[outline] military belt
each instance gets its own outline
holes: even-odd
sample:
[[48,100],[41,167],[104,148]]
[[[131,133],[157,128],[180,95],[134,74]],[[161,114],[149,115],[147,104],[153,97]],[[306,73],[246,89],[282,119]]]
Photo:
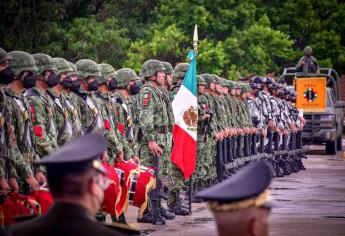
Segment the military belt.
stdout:
[[155,126],[154,131],[158,133],[162,133],[167,134],[169,130],[169,128],[165,126],[160,126],[162,127],[156,127]]

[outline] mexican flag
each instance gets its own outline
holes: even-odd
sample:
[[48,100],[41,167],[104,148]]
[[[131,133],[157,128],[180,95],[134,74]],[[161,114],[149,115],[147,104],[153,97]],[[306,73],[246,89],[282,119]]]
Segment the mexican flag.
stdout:
[[172,107],[174,115],[175,121],[173,129],[173,137],[174,145],[172,149],[171,158],[172,162],[180,168],[184,175],[185,179],[187,179],[193,174],[196,164],[197,136],[198,111],[197,94],[196,64],[196,55],[194,51],[190,51],[188,54],[188,59],[190,60],[190,64],[181,86],[172,103]]

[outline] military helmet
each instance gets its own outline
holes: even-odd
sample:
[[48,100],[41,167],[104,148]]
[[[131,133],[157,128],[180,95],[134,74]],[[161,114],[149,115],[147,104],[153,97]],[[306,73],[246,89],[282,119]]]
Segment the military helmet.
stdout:
[[230,89],[234,89],[235,87],[235,83],[232,81],[231,80],[227,80],[227,87]]
[[305,53],[303,54],[312,54],[313,52],[312,48],[309,46],[307,46],[305,47],[303,52]]
[[74,74],[77,74],[77,68],[75,64],[71,62],[69,62],[70,65],[72,69]]
[[241,85],[241,92],[244,93],[252,91],[251,90],[251,86],[250,88],[249,84],[243,83]]
[[162,61],[163,64],[165,68],[165,73],[168,74],[173,74],[174,73],[172,65],[168,62]]
[[206,87],[207,87],[209,88],[211,83],[215,83],[215,81],[212,74],[202,74],[201,76],[203,77],[206,83]]
[[68,73],[69,74],[74,72],[68,61],[62,58],[53,58],[52,60],[55,65],[57,68],[58,74],[64,73]]
[[109,78],[115,75],[115,69],[109,64],[105,63],[101,63],[100,65],[99,63],[99,67],[101,75],[98,79],[99,84],[101,84],[107,82],[108,78]]
[[249,85],[251,89],[260,89],[260,85],[256,83],[250,83]]
[[177,78],[180,79],[184,79],[184,77],[188,69],[189,65],[188,63],[180,63],[176,65],[174,69],[174,72]]
[[41,53],[37,53],[32,55],[35,60],[36,67],[38,68],[38,74],[42,75],[43,72],[49,70],[54,72],[55,73],[59,72],[56,66],[53,62],[52,58],[49,55]]
[[79,78],[79,79],[84,80],[88,78],[89,77],[93,76],[97,77],[101,76],[101,75],[98,64],[92,60],[88,59],[82,59],[78,61],[75,64],[77,68],[77,74]]
[[158,60],[152,59],[144,62],[141,67],[140,76],[141,77],[145,78],[153,76],[159,71],[165,71],[165,68],[162,62]]
[[35,60],[33,57],[33,56],[26,52],[20,51],[13,51],[7,54],[11,57],[12,57],[11,67],[13,70],[16,76],[23,72],[24,71],[31,71],[36,73],[38,70],[35,64]]
[[139,78],[134,70],[133,70],[129,68],[123,68],[116,71],[115,78],[117,82],[117,86],[120,88],[125,86],[131,81],[135,81],[139,80]]
[[4,49],[0,48],[0,63],[2,63],[9,60],[12,60],[12,56],[11,58],[6,51]]
[[207,85],[205,81],[205,80],[202,75],[198,75],[196,76],[197,78],[197,85]]

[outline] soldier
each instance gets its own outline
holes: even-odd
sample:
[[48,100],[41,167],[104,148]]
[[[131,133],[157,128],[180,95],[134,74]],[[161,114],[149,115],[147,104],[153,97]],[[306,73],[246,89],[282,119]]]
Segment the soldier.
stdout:
[[99,64],[100,72],[101,70],[101,75],[98,79],[99,88],[95,93],[98,100],[98,104],[101,109],[105,131],[105,136],[108,141],[108,154],[110,158],[110,162],[114,163],[115,158],[122,160],[124,159],[124,155],[123,146],[120,141],[119,137],[120,135],[116,126],[116,122],[115,118],[116,114],[114,106],[109,95],[109,90],[107,84],[110,79],[114,77],[115,73],[115,69],[109,64],[101,63],[103,64]]
[[170,100],[172,101],[175,97],[183,81],[185,75],[188,69],[189,65],[188,63],[180,63],[176,65],[174,69],[174,80],[176,81],[176,85],[175,86],[171,88],[170,93]]
[[40,79],[44,81],[48,87],[46,91],[46,97],[50,104],[52,104],[52,108],[54,111],[53,115],[55,126],[55,133],[50,133],[52,140],[59,146],[61,146],[73,139],[72,117],[69,115],[67,103],[67,99],[62,94],[64,87],[59,81],[59,72],[52,58],[48,55],[39,53],[41,54],[34,54],[35,62],[39,69]]
[[71,90],[78,96],[75,96],[76,102],[80,110],[81,117],[81,121],[83,133],[94,133],[105,134],[104,125],[101,110],[98,105],[95,95],[92,91],[98,91],[98,84],[97,77],[101,76],[97,62],[87,59],[82,59],[76,62],[78,80],[75,86],[72,85]]
[[135,147],[139,134],[139,130],[137,126],[134,122],[134,117],[132,113],[132,109],[129,103],[129,97],[134,96],[139,93],[140,88],[138,84],[136,83],[139,79],[136,73],[132,69],[124,68],[117,71],[114,77],[114,81],[118,84],[116,85],[117,91],[113,94],[112,99],[115,107],[116,113],[117,128],[119,131],[121,136],[120,140],[121,140],[124,147],[125,153],[125,157],[129,159],[133,158],[132,160],[139,164],[138,152]]
[[67,115],[72,125],[72,139],[76,138],[82,135],[81,118],[80,110],[76,102],[77,99],[75,93],[71,92],[71,87],[72,89],[73,82],[77,81],[78,79],[76,75],[76,71],[72,68],[71,63],[62,58],[53,58],[53,62],[58,70],[58,78],[59,82],[63,88],[61,92],[64,98],[64,102],[67,109]]
[[207,85],[202,75],[197,75],[198,97],[197,95],[198,105],[198,121],[197,144],[197,157],[196,164],[193,181],[194,181],[193,190],[197,191],[201,189],[205,186],[205,181],[208,177],[209,173],[208,174],[210,160],[209,159],[208,152],[205,148],[208,141],[209,135],[211,131],[211,125],[213,112],[210,110],[209,101],[205,94],[205,86]]
[[270,210],[273,206],[270,193],[268,191],[268,187],[271,181],[271,172],[269,167],[266,163],[259,161],[247,166],[231,178],[198,193],[197,196],[207,201],[210,209],[213,213],[217,224],[217,228],[219,236],[255,235],[264,236],[268,235],[268,218]]
[[109,180],[106,171],[102,165],[100,158],[106,149],[106,140],[102,136],[94,134],[90,134],[81,137],[64,146],[53,154],[41,160],[40,164],[47,166],[49,187],[54,199],[54,204],[46,215],[29,221],[17,224],[9,229],[11,235],[18,236],[24,235],[29,236],[48,235],[54,233],[60,235],[122,235],[119,230],[109,229],[95,221],[95,215],[101,207],[104,197],[104,191],[109,185]]
[[[31,147],[32,143],[36,155],[34,155],[32,151],[27,150],[26,152],[29,153],[28,159],[32,161],[47,155],[53,151],[56,145],[48,134],[51,127],[54,130],[54,123],[52,119],[52,110],[43,92],[35,87],[36,83],[36,74],[38,70],[35,64],[34,58],[28,53],[20,51],[14,51],[9,54],[13,57],[13,62],[12,67],[15,72],[17,82],[14,89],[23,90],[22,92],[24,104],[19,106],[23,110],[26,106],[28,113],[29,120],[26,122],[30,123],[30,132],[24,131],[27,133],[22,137],[27,137],[25,140],[27,147]],[[39,166],[34,169],[35,177],[40,184],[46,184],[45,167]]]
[[296,66],[296,70],[299,72],[308,73],[318,73],[319,69],[318,63],[316,58],[312,56],[313,51],[311,47],[308,46],[304,48],[304,55],[305,56],[301,57]]
[[[167,109],[164,102],[161,97],[161,93],[158,87],[165,84],[165,68],[161,61],[155,60],[149,60],[143,63],[140,74],[141,77],[145,78],[146,83],[142,87],[139,94],[140,109],[139,110],[140,129],[142,136],[139,141],[140,141],[139,154],[141,163],[148,166],[153,166],[158,161],[153,159],[165,157],[164,152],[167,152],[166,147],[167,143],[166,140],[168,132],[168,116]],[[138,219],[139,222],[144,222],[151,223],[152,221],[151,213],[147,212],[142,219]],[[159,175],[162,176],[164,166],[163,165],[164,162],[160,159],[159,164]],[[183,178],[182,171],[181,173],[181,179]],[[174,196],[178,199],[179,199],[179,196]],[[183,182],[182,181],[181,187],[182,189]],[[158,166],[154,167],[158,169]],[[162,221],[164,223],[163,218]]]
[[209,74],[202,74],[201,76],[203,77],[206,83],[204,96],[207,98],[207,106],[210,114],[212,114],[212,119],[210,123],[210,129],[206,131],[205,138],[206,140],[204,150],[207,157],[206,163],[204,164],[208,166],[208,175],[206,179],[203,187],[209,186],[215,181],[217,177],[216,166],[216,142],[220,140],[223,135],[219,129],[218,122],[219,117],[217,116],[216,109],[216,105],[214,96],[215,90],[216,82],[213,75]]

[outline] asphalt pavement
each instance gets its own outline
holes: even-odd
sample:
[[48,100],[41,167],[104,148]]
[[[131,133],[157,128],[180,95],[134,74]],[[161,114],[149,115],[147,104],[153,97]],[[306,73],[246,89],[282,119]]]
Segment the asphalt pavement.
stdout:
[[[311,235],[316,236],[326,235],[335,236],[345,235],[345,160],[343,152],[339,152],[334,156],[327,156],[324,152],[324,147],[318,146],[310,146],[311,150],[308,154],[308,159],[304,161],[307,170],[302,171],[280,178],[275,178],[271,185],[271,192],[276,205],[272,211],[270,217],[270,235],[289,236],[307,236]],[[178,216],[174,221],[168,221],[166,225],[159,226],[148,224],[131,223],[132,226],[143,230],[144,234],[153,235],[162,235],[167,236],[174,235],[189,236],[196,235],[200,236],[205,235],[217,235],[216,230],[216,226],[212,214],[208,209],[205,203],[193,204],[193,214],[189,216]],[[128,222],[136,222],[137,212],[136,208],[130,207],[127,217]]]

